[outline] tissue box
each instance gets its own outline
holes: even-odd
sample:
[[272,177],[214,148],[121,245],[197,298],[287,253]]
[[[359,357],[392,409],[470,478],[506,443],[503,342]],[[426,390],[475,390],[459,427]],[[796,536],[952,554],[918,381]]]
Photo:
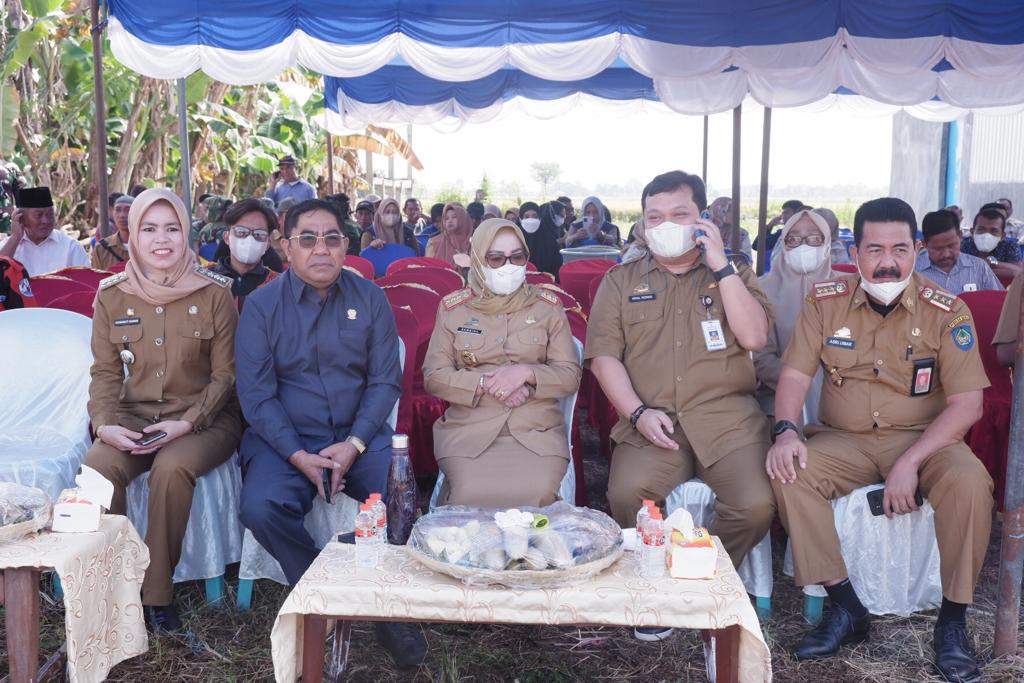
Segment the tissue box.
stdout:
[[717,549],[711,536],[705,528],[695,527],[689,536],[677,529],[673,529],[670,533],[668,559],[670,576],[674,578],[691,579],[703,579],[712,578],[716,575],[717,555]]
[[79,497],[79,492],[77,488],[63,490],[53,510],[52,527],[53,532],[73,533],[98,531],[101,513],[101,505]]

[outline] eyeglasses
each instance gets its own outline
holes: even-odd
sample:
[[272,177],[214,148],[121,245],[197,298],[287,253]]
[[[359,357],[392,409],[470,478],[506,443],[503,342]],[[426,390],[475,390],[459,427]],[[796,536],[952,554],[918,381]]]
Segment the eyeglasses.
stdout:
[[288,241],[295,241],[299,247],[305,250],[310,250],[314,249],[318,242],[322,239],[326,247],[331,250],[335,250],[342,247],[345,240],[345,236],[339,232],[331,232],[323,235],[316,235],[309,233],[305,233],[295,236],[289,237]]
[[803,244],[814,247],[818,247],[824,245],[824,237],[820,234],[815,234],[804,237],[790,234],[786,237],[784,241],[785,246],[791,248],[795,248]]
[[246,226],[236,225],[231,228],[232,234],[241,239],[247,238],[251,235],[253,237],[259,242],[263,242],[267,241],[269,234],[267,230],[255,228],[250,228]]
[[502,267],[507,263],[517,266],[524,266],[528,263],[528,258],[525,252],[521,251],[517,251],[507,255],[497,252],[487,252],[484,260],[489,267],[495,269]]

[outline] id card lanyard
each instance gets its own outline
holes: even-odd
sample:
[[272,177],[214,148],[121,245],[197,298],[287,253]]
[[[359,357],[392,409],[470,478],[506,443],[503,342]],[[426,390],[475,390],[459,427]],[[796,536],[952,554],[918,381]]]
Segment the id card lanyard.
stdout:
[[[709,295],[704,294],[700,296],[700,302],[705,311],[705,319],[701,321],[701,325],[705,343],[706,349],[710,352],[723,350],[727,348],[723,328],[720,320],[712,318],[711,311],[713,300]],[[706,277],[701,283],[699,291],[703,291],[706,281]]]

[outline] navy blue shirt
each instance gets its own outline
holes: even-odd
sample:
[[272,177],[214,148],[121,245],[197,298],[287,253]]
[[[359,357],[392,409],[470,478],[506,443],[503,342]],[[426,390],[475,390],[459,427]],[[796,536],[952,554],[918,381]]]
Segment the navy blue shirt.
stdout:
[[253,432],[285,460],[300,449],[315,453],[352,435],[360,439],[372,450],[387,449],[392,432],[387,420],[401,392],[402,374],[394,315],[382,290],[371,282],[343,270],[322,301],[317,291],[289,270],[248,297],[236,333],[236,382],[241,405],[249,425],[243,449],[255,445],[249,434]]
[[[1017,263],[1021,261],[1021,251],[1018,243],[1014,240],[1003,238],[997,244],[995,248],[989,255],[990,257],[994,256],[999,263]],[[961,244],[961,252],[973,256],[980,257],[979,251],[971,235],[963,238]]]

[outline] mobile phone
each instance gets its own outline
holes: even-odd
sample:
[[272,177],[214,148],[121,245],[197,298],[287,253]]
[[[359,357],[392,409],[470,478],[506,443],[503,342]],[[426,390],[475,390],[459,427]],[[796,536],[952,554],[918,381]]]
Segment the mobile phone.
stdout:
[[157,432],[146,433],[139,439],[134,441],[135,444],[140,447],[144,447],[152,444],[166,437],[167,433],[163,431],[155,431]]
[[323,469],[322,472],[324,495],[324,499],[328,504],[332,504],[331,495],[331,470],[327,469]]
[[[706,209],[700,213],[700,219],[711,221],[711,213]],[[702,228],[697,228],[694,233],[695,238],[703,236],[706,236],[706,232]],[[701,254],[704,254],[705,250],[705,246],[700,243],[699,248]]]
[[[885,490],[884,487],[870,491],[866,495],[867,500],[871,513],[875,516],[880,516],[884,515],[883,503]],[[918,507],[922,506],[924,502],[923,496],[919,488],[915,493],[915,502]]]

